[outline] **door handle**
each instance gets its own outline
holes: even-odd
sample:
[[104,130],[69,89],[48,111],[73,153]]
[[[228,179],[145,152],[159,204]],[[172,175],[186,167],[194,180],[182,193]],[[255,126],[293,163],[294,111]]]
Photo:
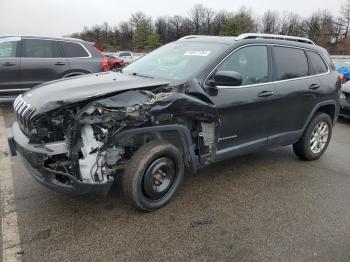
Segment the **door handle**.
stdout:
[[3,66],[14,66],[17,64],[9,62],[5,62],[4,64],[3,62]]
[[264,91],[260,93],[259,92],[258,97],[259,97],[266,98],[264,97],[269,97],[274,95],[274,92],[272,91]]
[[57,62],[53,65],[62,66],[60,65],[65,65],[65,63],[61,62]]
[[318,84],[311,84],[309,87],[309,89],[314,90],[316,90],[320,88],[320,85]]

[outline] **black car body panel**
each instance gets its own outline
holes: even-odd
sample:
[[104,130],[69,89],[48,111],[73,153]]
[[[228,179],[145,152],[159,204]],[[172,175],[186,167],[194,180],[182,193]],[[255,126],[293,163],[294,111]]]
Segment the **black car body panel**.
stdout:
[[[33,168],[45,173],[49,171],[54,178],[55,188],[58,184],[73,186],[79,183],[95,184],[108,183],[118,170],[123,168],[137,149],[144,144],[154,139],[163,139],[181,149],[186,167],[195,171],[217,161],[266,148],[297,143],[308,124],[317,112],[327,113],[335,123],[340,108],[339,97],[341,84],[325,50],[313,45],[295,42],[269,39],[248,39],[235,41],[231,39],[216,37],[193,37],[176,42],[207,43],[221,43],[221,51],[187,79],[181,80],[154,78],[128,73],[128,69],[122,73],[111,72],[55,81],[35,88],[19,97],[14,103],[18,124],[13,125],[17,135],[27,137],[26,141],[9,136],[9,143],[13,152],[18,147],[34,152],[25,144],[31,144],[38,150],[45,150],[55,144],[64,145],[57,154],[46,153],[43,162],[30,161]],[[276,49],[280,47],[297,50],[306,62],[304,75],[286,75],[284,79],[278,79],[278,72],[283,66],[276,67],[276,61],[280,61]],[[242,69],[242,86],[213,83],[214,75],[230,66],[237,66]],[[312,63],[309,52],[317,55],[322,66],[316,68]],[[208,56],[211,52],[205,51],[199,52],[191,51],[184,54],[194,56]],[[249,64],[251,59],[261,55],[265,64]],[[140,63],[150,55],[147,55],[134,63]],[[17,150],[28,159],[25,152]]]

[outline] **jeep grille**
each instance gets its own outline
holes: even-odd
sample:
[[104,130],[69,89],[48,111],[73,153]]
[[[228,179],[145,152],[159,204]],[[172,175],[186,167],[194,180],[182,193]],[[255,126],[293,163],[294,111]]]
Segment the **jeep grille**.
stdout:
[[16,113],[17,121],[19,125],[21,130],[28,136],[29,136],[31,129],[31,118],[35,111],[35,108],[25,101],[24,100],[22,95],[19,95],[15,101],[14,104],[14,109]]

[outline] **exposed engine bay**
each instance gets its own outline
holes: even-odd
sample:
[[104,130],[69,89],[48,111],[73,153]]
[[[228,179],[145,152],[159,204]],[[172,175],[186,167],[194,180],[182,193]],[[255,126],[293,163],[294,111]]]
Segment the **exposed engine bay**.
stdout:
[[[218,136],[217,132],[219,123],[216,108],[211,104],[178,88],[171,88],[162,86],[149,90],[137,90],[127,91],[110,97],[60,108],[50,113],[42,114],[33,119],[32,130],[30,136],[30,141],[35,144],[65,141],[66,153],[47,157],[44,162],[45,168],[56,175],[58,182],[68,185],[71,183],[68,177],[74,177],[86,183],[102,183],[122,170],[137,149],[146,143],[154,139],[164,139],[179,146],[183,152],[185,158],[192,149],[195,160],[202,165],[206,165],[214,161]],[[191,147],[181,144],[182,134],[174,130],[170,132],[163,132],[156,128],[175,124],[186,127],[189,131],[191,142]],[[125,131],[141,130],[153,127],[152,131],[134,133]],[[187,166],[191,168],[191,163],[187,161]],[[119,136],[124,132],[128,134]]]

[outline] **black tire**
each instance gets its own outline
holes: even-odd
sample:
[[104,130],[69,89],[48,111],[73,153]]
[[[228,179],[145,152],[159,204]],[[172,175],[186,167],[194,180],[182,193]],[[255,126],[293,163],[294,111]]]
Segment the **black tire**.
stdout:
[[[294,151],[297,156],[301,159],[303,160],[312,161],[318,159],[323,155],[327,148],[329,144],[332,134],[332,128],[333,126],[332,121],[329,115],[324,113],[317,113],[314,117],[309,124],[300,140],[295,144],[293,146]],[[324,123],[327,124],[328,128],[328,135],[327,140],[324,145],[320,152],[313,152],[311,148],[311,143],[312,135],[317,125],[322,124],[320,123]]]
[[[129,161],[123,176],[123,189],[126,200],[136,208],[143,211],[154,211],[164,206],[169,202],[176,192],[183,179],[184,173],[184,164],[181,152],[177,147],[162,140],[154,140],[142,146],[132,157]],[[159,189],[155,190],[158,186],[159,180],[155,181],[155,177],[157,173],[166,174],[163,178],[163,184],[159,185]],[[163,187],[163,191],[159,192],[161,187]],[[172,166],[174,169],[172,172]]]

